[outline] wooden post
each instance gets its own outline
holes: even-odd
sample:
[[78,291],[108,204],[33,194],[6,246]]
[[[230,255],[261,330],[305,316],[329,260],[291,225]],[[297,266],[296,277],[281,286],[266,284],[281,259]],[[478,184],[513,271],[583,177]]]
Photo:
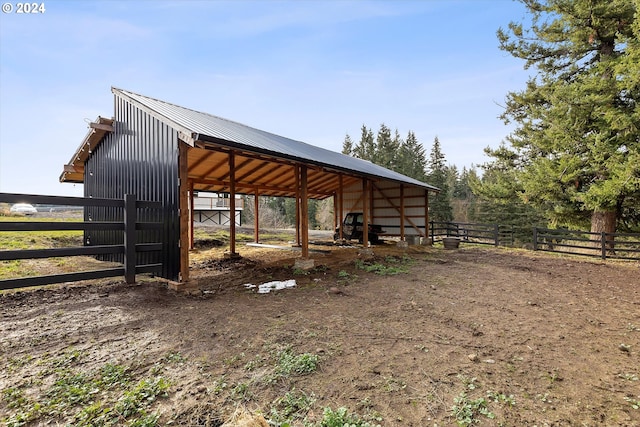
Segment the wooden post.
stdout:
[[[425,189],[425,195],[424,199],[425,203],[425,214],[424,218],[425,224],[425,239],[429,239],[429,191]],[[433,230],[432,232],[432,243],[433,241]]]
[[188,213],[189,209],[189,202],[188,165],[188,151],[189,147],[186,143],[179,141],[179,157],[178,161],[179,169],[179,207],[180,237],[179,241],[180,253],[180,261],[179,282],[187,282],[189,279],[189,217]]
[[229,156],[230,198],[229,204],[230,210],[230,255],[232,256],[236,255],[236,232],[235,215],[236,211],[235,202],[235,197],[236,191],[235,184],[235,152],[230,150]]
[[135,283],[136,262],[136,195],[132,194],[126,194],[125,197],[124,218],[125,236],[124,241],[125,253],[124,260],[125,280],[127,284],[131,284]]
[[295,207],[296,213],[296,246],[301,246],[301,236],[300,232],[301,222],[301,214],[300,212],[301,208],[300,201],[301,197],[300,192],[300,169],[298,165],[295,165],[294,168],[295,177],[296,199]]
[[308,215],[308,210],[307,167],[305,164],[300,167],[300,198],[301,210],[300,215],[301,219],[300,223],[301,223],[302,252],[302,258],[309,258],[309,239],[308,230],[309,226]]
[[375,220],[375,211],[374,190],[374,186],[372,182],[368,182],[369,204],[369,222],[374,224]]
[[363,218],[362,243],[364,247],[368,247],[368,238],[369,216],[369,194],[370,196],[369,189],[369,182],[367,178],[363,178],[362,184],[363,194]]
[[190,220],[189,222],[190,226],[189,233],[189,249],[192,250],[194,249],[194,185],[193,180],[189,180],[189,216]]
[[254,241],[255,243],[259,243],[259,191],[257,188],[255,192],[254,203]]
[[339,228],[339,238],[342,242],[343,236],[343,226],[342,222],[344,218],[344,199],[343,176],[341,173],[339,176],[339,215],[338,220]]
[[338,226],[338,216],[339,212],[338,207],[338,203],[337,192],[334,191],[333,196],[333,202],[334,218],[333,229],[332,229],[335,233],[335,231]]
[[400,183],[400,239],[401,241],[405,241],[405,212],[404,189],[404,185]]

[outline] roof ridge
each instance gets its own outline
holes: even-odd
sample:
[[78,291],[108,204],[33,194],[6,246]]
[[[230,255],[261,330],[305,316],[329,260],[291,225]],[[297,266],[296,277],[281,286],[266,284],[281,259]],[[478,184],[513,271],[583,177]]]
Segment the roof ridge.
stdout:
[[[160,99],[152,97],[128,90],[111,86],[112,91],[118,91],[118,92],[131,94],[151,100],[175,107],[197,113],[202,114],[221,120],[248,128],[250,128],[262,132],[269,133],[273,135],[281,136],[274,133],[262,130],[242,123],[209,113],[204,111],[200,111]],[[297,141],[303,143],[303,141]]]

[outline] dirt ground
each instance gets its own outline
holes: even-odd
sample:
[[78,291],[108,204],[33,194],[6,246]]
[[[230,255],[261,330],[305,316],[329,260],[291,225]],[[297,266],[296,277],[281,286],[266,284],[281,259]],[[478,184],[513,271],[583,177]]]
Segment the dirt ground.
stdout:
[[[159,280],[147,279],[132,287],[119,282],[53,288],[0,295],[0,391],[19,386],[28,391],[37,389],[36,375],[46,383],[37,361],[75,349],[83,355],[78,370],[111,362],[129,365],[135,373],[167,360],[165,374],[171,384],[167,398],[157,400],[152,408],[161,413],[160,424],[218,426],[240,408],[273,419],[287,410],[283,397],[294,392],[311,398],[291,425],[318,422],[325,408],[344,408],[377,426],[436,426],[465,425],[462,410],[469,409],[468,421],[487,426],[640,426],[640,265],[486,247],[465,247],[458,250],[412,246],[404,250],[388,244],[373,248],[376,263],[408,271],[366,272],[353,261],[359,257],[357,248],[338,248],[328,253],[312,253],[317,267],[307,274],[293,268],[296,252],[240,247],[241,260],[223,260],[217,251],[198,250],[192,256],[194,292],[177,294]],[[282,349],[319,356],[317,370],[305,375],[273,376]],[[295,278],[297,287],[261,294],[243,285]],[[6,400],[0,402],[0,415],[13,413]],[[64,418],[40,421],[65,422]]]

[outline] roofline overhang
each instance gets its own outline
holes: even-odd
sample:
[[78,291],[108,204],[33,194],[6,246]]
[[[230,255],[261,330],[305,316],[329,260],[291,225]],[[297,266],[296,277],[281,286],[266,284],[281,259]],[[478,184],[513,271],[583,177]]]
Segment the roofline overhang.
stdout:
[[84,165],[89,156],[96,147],[102,140],[106,136],[114,131],[113,123],[115,119],[98,116],[96,120],[88,124],[89,129],[82,142],[73,155],[68,163],[63,166],[63,171],[59,178],[59,182],[84,183]]
[[398,183],[422,188],[430,192],[439,193],[441,189],[425,184],[419,185],[417,184],[387,177],[362,173],[355,170],[308,159],[269,150],[248,146],[232,141],[203,134],[194,133],[193,135],[195,146],[199,143],[209,144],[213,144],[220,148],[260,154],[278,159],[282,159],[294,162],[312,165],[328,171],[375,180],[386,180],[393,181]]

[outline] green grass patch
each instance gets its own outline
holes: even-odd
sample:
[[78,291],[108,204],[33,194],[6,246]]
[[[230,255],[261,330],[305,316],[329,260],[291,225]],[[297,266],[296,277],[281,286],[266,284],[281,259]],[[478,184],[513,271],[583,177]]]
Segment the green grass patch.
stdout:
[[369,261],[364,261],[359,259],[355,260],[355,264],[356,268],[367,272],[371,272],[376,274],[385,276],[401,274],[405,274],[409,272],[409,268],[413,263],[413,259],[405,255],[400,258],[391,256],[385,257],[384,261],[377,261],[373,260]]
[[[0,248],[7,250],[32,249],[40,249],[71,246],[82,246],[83,231],[79,230],[55,230],[53,231],[4,231],[0,232]],[[76,218],[71,219],[49,218],[9,217],[8,217],[0,217],[0,221],[7,222],[80,222],[83,220]]]
[[[117,425],[140,426],[156,426],[160,415],[151,411],[154,402],[159,398],[167,396],[170,383],[161,375],[162,365],[151,370],[139,381],[134,380],[128,367],[119,364],[107,363],[93,370],[81,370],[83,354],[76,350],[70,350],[59,356],[40,358],[34,366],[42,367],[37,376],[38,380],[28,379],[24,383],[1,390],[1,397],[8,409],[7,413],[0,421],[8,427],[16,427],[35,423],[56,421],[65,425],[84,426],[106,426]],[[33,359],[29,358],[16,363],[16,369],[31,363]]]
[[365,421],[355,414],[350,414],[346,408],[342,407],[335,410],[329,407],[325,407],[323,411],[323,419],[319,422],[318,427],[346,427],[344,426],[353,427],[375,427],[377,426],[367,421]]

